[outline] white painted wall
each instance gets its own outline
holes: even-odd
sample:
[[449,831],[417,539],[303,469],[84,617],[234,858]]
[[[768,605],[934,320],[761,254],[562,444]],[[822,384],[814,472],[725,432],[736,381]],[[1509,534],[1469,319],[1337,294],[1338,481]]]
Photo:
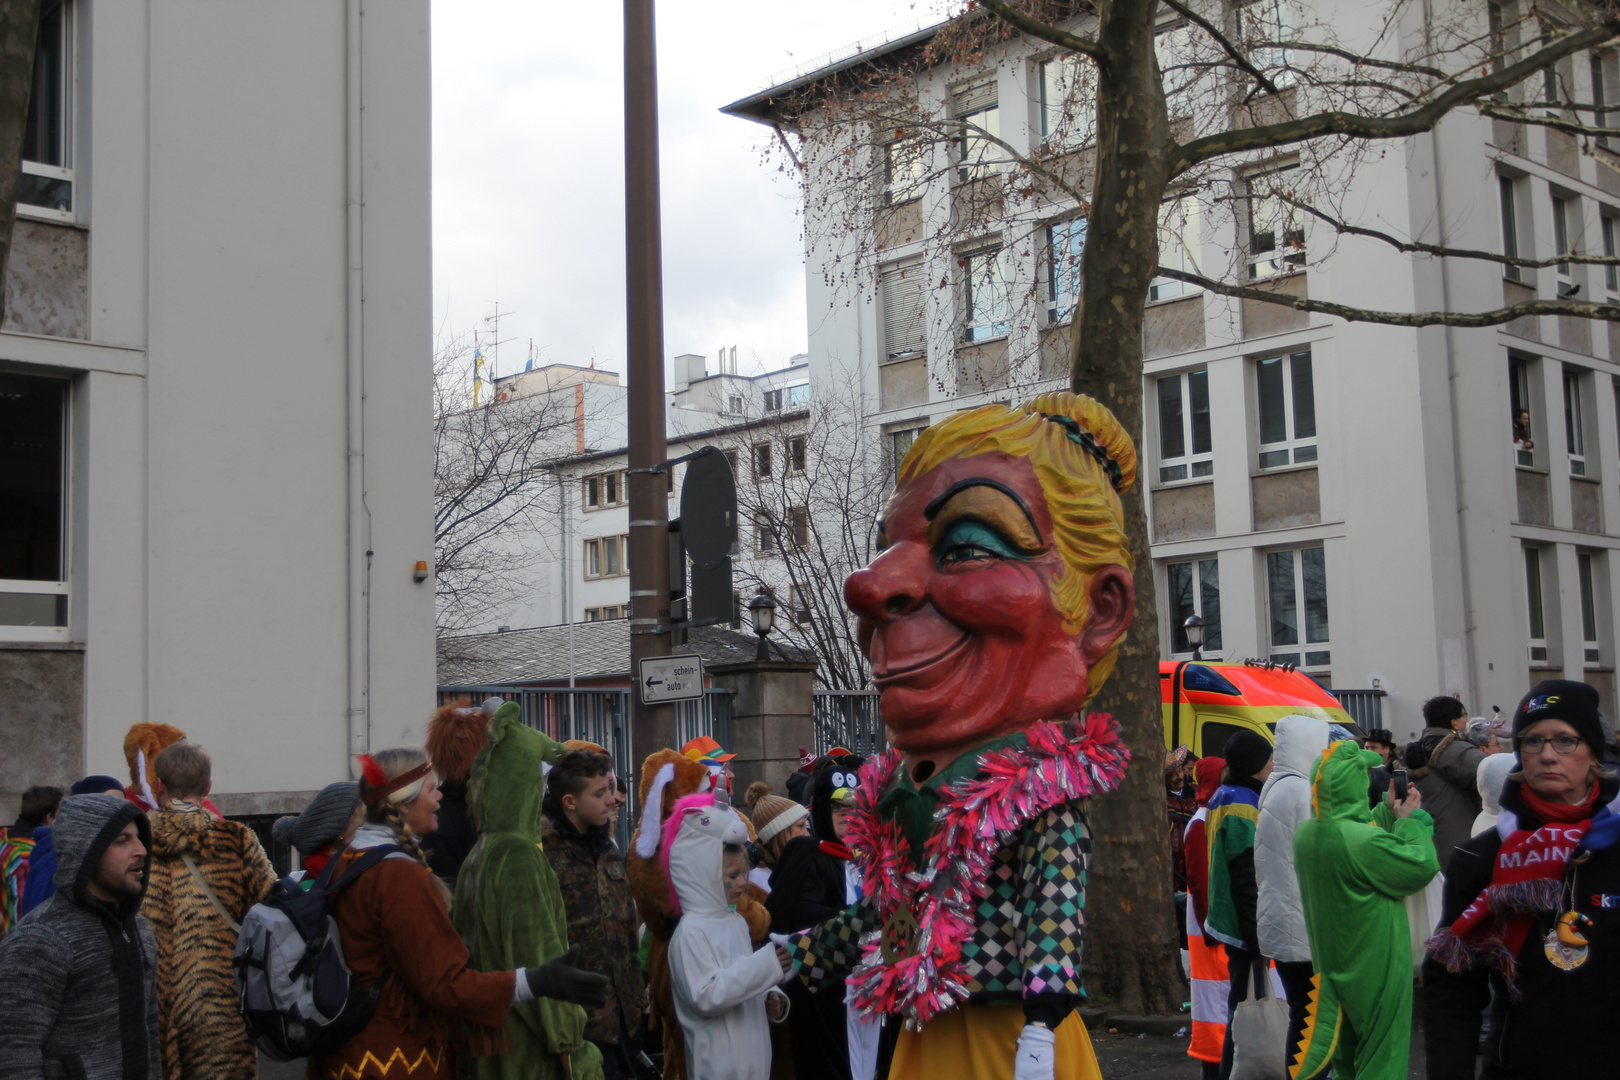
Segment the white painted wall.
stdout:
[[[216,793],[302,792],[348,775],[347,358],[346,78],[349,62],[344,3],[309,0],[250,5],[181,0],[79,4],[79,217],[90,236],[90,341],[79,343],[0,334],[0,359],[73,376],[71,637],[85,647],[85,760],[89,771],[125,775],[122,746],[125,729],[140,719],[175,724],[214,753]],[[357,55],[362,75],[363,249],[366,500],[371,558],[368,650],[371,746],[418,742],[433,703],[432,585],[410,580],[416,560],[431,560],[429,83],[428,4],[423,0],[366,3]]]

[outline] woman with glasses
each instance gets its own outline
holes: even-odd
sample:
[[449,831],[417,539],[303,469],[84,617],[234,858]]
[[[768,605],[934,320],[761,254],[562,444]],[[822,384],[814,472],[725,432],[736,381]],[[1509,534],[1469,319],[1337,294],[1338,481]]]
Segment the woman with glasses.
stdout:
[[1504,783],[1497,825],[1459,846],[1447,870],[1445,910],[1424,967],[1427,1074],[1431,1080],[1473,1079],[1483,1011],[1490,1005],[1490,1034],[1484,1047],[1484,1080],[1605,1075],[1614,1071],[1612,1048],[1605,1039],[1563,1038],[1562,1033],[1596,1031],[1620,1014],[1620,821],[1620,781],[1604,761],[1606,737],[1596,689],[1584,683],[1552,679],[1536,685],[1512,717],[1516,766]]

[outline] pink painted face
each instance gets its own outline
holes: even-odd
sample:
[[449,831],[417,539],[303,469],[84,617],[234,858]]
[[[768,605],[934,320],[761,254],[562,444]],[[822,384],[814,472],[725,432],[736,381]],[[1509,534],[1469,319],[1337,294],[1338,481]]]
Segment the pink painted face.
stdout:
[[909,754],[939,754],[967,748],[1044,720],[1068,717],[1086,701],[1089,669],[1125,631],[1135,600],[1130,573],[1118,566],[1098,570],[1090,583],[1088,620],[1078,635],[1067,633],[1053,598],[1053,583],[1064,571],[1044,493],[1028,460],[997,452],[947,461],[902,485],[891,499],[882,524],[887,548],[869,567],[850,576],[845,585],[846,601],[858,617],[858,636],[881,694],[880,709],[894,745]]

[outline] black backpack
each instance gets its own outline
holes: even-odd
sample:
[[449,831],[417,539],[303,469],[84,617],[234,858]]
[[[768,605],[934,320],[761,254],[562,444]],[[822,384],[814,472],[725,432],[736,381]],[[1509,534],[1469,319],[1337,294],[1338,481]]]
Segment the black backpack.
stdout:
[[233,960],[240,1009],[253,1042],[268,1055],[282,1061],[327,1054],[341,1047],[370,1021],[387,974],[374,986],[358,983],[345,961],[339,933],[329,908],[337,893],[383,859],[404,849],[394,844],[367,849],[334,882],[333,875],[340,861],[336,852],[310,888],[290,876],[275,883],[266,899],[253,906],[243,919]]

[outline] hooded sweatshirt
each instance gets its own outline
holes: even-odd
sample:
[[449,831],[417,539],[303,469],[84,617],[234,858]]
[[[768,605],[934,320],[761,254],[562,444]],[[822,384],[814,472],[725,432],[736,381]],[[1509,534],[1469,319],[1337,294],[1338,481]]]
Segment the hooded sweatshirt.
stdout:
[[1290,1075],[1316,1076],[1331,1058],[1339,1074],[1373,1080],[1407,1076],[1413,987],[1411,945],[1405,897],[1425,887],[1438,871],[1432,839],[1434,821],[1421,808],[1398,820],[1386,803],[1371,811],[1367,804],[1367,772],[1381,759],[1348,740],[1331,744],[1311,770],[1313,816],[1300,825],[1294,838],[1295,862],[1310,947],[1320,986],[1307,1018],[1301,1063]]
[[1499,753],[1483,757],[1478,766],[1476,781],[1482,804],[1482,809],[1473,822],[1471,837],[1496,828],[1501,808],[1501,798],[1508,774],[1513,771],[1517,758],[1512,753]]
[[663,851],[680,919],[670,940],[669,955],[676,1012],[684,1032],[688,1073],[696,1080],[767,1080],[771,1070],[771,1048],[764,994],[788,979],[771,943],[753,950],[746,921],[726,904],[723,881],[723,852],[726,844],[745,844],[748,840],[747,826],[734,810],[714,804],[712,795],[694,795],[678,800],[666,824]]
[[1259,947],[1263,956],[1277,961],[1300,962],[1312,960],[1294,865],[1294,835],[1300,824],[1311,816],[1309,770],[1329,744],[1329,727],[1322,720],[1296,715],[1279,719],[1275,734],[1274,767],[1260,794],[1254,861],[1258,887],[1257,918]]
[[155,947],[150,927],[138,911],[141,895],[122,895],[114,904],[97,899],[88,888],[112,840],[132,821],[142,845],[150,850],[151,838],[146,817],[136,806],[116,794],[71,796],[63,800],[52,830],[57,853],[56,894],[0,942],[0,1077],[13,1080],[160,1080],[156,995],[154,991]]
[[[557,958],[567,950],[567,914],[558,879],[541,847],[544,787],[542,764],[560,761],[567,748],[521,722],[518,704],[506,703],[489,719],[486,741],[472,767],[468,784],[468,807],[481,835],[461,866],[452,910],[456,927],[470,947],[473,968],[489,972],[533,967]],[[512,1006],[509,1016],[510,1053],[472,1057],[472,1075],[479,1080],[550,1080],[564,1076],[563,1057],[567,1055],[574,1080],[601,1075],[601,1054],[584,1036],[588,1016],[581,1006],[543,997]]]

